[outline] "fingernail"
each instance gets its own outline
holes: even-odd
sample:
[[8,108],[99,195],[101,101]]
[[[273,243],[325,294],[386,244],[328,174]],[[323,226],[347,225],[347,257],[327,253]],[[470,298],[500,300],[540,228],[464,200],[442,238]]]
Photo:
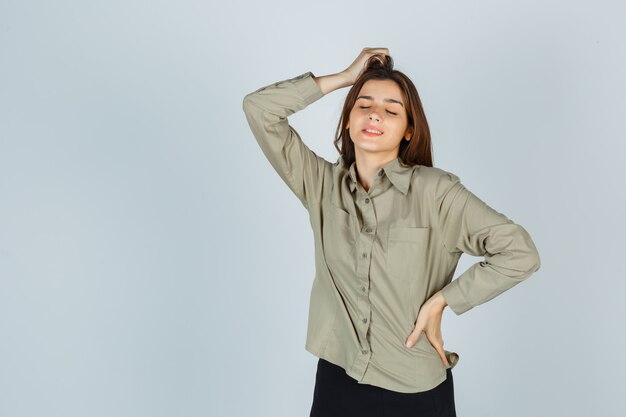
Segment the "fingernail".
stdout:
[[411,342],[409,341],[406,342],[406,347],[411,347],[410,344],[411,346]]

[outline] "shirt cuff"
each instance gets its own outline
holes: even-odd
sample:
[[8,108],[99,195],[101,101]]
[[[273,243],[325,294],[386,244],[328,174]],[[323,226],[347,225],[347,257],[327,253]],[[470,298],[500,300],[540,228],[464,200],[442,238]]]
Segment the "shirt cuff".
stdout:
[[308,71],[292,79],[294,85],[297,90],[301,95],[305,103],[308,105],[321,98],[324,94],[320,88],[317,83],[313,78],[314,74],[310,71]]
[[458,316],[474,307],[469,303],[467,301],[463,295],[458,285],[458,278],[457,278],[444,287],[441,292],[448,305],[453,312]]

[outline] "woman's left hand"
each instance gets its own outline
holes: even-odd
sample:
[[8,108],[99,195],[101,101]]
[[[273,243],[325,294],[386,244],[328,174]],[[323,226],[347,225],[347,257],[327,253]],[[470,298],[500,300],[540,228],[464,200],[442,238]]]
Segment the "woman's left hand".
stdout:
[[414,330],[407,339],[406,346],[410,348],[417,342],[423,330],[428,340],[438,353],[444,365],[448,368],[450,367],[443,348],[444,343],[442,338],[441,329],[441,321],[444,310],[447,304],[442,294],[438,291],[423,304],[419,311]]

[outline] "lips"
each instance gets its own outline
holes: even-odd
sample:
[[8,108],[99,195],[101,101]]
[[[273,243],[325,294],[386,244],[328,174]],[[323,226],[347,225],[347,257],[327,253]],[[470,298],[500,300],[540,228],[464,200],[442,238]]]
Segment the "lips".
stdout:
[[[377,137],[382,135],[382,133],[378,134],[377,133],[369,132],[365,129],[363,129],[362,132],[365,135],[371,137]],[[373,128],[369,128],[371,129],[380,131],[380,130]]]
[[374,126],[368,125],[361,131],[368,133],[370,132],[366,132],[365,128],[366,129],[374,130],[382,132],[381,134],[385,132],[380,129],[380,128]]

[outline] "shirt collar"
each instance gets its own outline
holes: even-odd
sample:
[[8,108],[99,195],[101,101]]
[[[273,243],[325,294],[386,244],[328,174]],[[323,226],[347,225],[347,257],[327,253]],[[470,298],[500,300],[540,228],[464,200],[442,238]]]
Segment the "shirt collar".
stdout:
[[[405,195],[407,194],[411,177],[414,167],[405,165],[402,163],[399,156],[385,164],[378,170],[377,175],[381,176],[386,174],[392,184]],[[357,178],[356,171],[356,161],[353,161],[349,168],[349,184],[351,192],[355,191]]]

